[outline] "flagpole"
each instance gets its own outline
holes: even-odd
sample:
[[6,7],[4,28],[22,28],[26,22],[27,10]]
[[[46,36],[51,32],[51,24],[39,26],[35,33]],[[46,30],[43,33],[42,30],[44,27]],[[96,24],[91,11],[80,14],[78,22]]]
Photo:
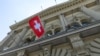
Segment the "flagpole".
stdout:
[[16,19],[15,22],[14,20],[15,24],[17,23]]
[[41,10],[43,10],[42,4],[41,6]]
[[57,1],[55,0],[56,5],[57,3]]

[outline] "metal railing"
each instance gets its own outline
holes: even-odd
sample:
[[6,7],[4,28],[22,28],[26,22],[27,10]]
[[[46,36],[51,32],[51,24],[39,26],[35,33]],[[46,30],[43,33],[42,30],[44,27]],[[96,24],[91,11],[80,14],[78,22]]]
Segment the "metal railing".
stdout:
[[38,42],[43,41],[47,39],[53,38],[59,36],[63,34],[68,33],[79,30],[80,29],[94,25],[99,24],[100,22],[100,20],[94,22],[92,22],[89,24],[75,28],[71,29],[61,32],[58,33],[54,35],[48,37],[44,37],[38,40],[34,41],[31,42],[25,45],[15,46],[17,47],[10,48],[6,50],[2,50],[0,53],[8,52],[9,51],[20,48],[26,46],[33,44]]

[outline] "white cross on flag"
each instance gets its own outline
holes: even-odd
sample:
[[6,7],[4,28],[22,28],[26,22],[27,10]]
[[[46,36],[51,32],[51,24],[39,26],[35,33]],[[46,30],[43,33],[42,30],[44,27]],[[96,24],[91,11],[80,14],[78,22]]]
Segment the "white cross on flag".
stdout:
[[41,23],[40,18],[39,16],[36,16],[32,18],[29,20],[29,25],[37,37],[40,38],[44,33],[44,29]]

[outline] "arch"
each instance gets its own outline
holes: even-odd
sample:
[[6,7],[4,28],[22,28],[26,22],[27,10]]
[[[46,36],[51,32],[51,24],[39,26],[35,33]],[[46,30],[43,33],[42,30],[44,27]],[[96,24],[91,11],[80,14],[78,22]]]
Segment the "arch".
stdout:
[[29,39],[31,39],[31,41],[35,41],[36,36],[33,36]]
[[72,22],[70,25],[71,28],[76,28],[82,26],[77,22]]
[[91,20],[89,19],[82,19],[81,22],[83,26],[86,25],[90,24],[91,22]]
[[50,30],[46,32],[46,36],[51,36],[52,35],[52,31]]
[[24,42],[27,43],[34,41],[35,41],[36,36],[27,36],[27,38],[25,38]]
[[54,32],[56,34],[60,32],[61,31],[61,27],[59,27],[55,29]]

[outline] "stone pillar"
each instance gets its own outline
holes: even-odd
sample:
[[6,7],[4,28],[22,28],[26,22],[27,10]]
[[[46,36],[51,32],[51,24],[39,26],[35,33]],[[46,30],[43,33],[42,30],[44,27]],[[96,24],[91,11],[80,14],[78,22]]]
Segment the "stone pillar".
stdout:
[[73,34],[67,37],[69,38],[73,49],[73,53],[78,56],[83,56],[87,55],[87,53],[86,49],[84,45],[84,43],[80,37],[78,33],[74,34]]
[[55,34],[54,29],[51,29],[52,33],[53,36]]
[[22,31],[21,33],[18,33],[14,42],[11,46],[12,47],[21,45],[19,44],[23,42],[21,42],[23,37],[24,37],[28,30],[28,27],[25,27]]
[[45,21],[42,21],[42,24],[44,28],[45,26]]
[[47,45],[42,47],[43,48],[43,52],[44,56],[51,56],[51,45]]
[[24,56],[28,56],[24,54],[26,54],[25,51],[26,50],[21,50],[17,52],[17,56]]
[[[63,18],[65,25],[66,26],[69,24],[65,17],[64,17],[64,15],[62,16],[65,18]],[[68,19],[68,18],[67,17],[67,19]]]
[[61,26],[62,26],[64,32],[66,30],[65,25],[66,27],[65,18],[63,14],[60,14],[59,17],[61,22]]
[[83,13],[89,16],[90,16],[96,20],[100,20],[100,13],[96,12],[96,11],[89,9],[83,6],[83,7],[80,8]]
[[[42,21],[42,24],[44,28],[44,31],[46,29],[45,26],[46,22],[45,24],[45,21]],[[46,33],[46,31],[43,36],[41,37],[45,37]]]
[[82,25],[82,24],[80,20],[80,18],[76,17],[78,20],[75,22],[78,22],[81,27]]

